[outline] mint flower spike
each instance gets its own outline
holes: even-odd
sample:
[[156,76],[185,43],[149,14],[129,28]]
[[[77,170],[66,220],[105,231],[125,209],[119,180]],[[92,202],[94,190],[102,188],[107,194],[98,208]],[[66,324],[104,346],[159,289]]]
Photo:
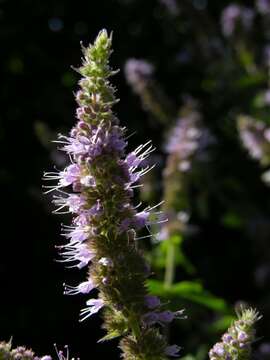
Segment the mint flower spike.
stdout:
[[256,310],[251,308],[245,309],[242,308],[237,314],[238,318],[232,325],[228,330],[222,337],[222,342],[216,343],[209,353],[210,360],[251,360],[251,346],[255,339],[255,332],[254,325],[261,317]]
[[52,360],[52,357],[48,355],[45,355],[41,357],[37,356],[31,349],[27,349],[23,346],[19,346],[16,348],[12,348],[12,342],[11,340],[8,342],[0,342],[0,360]]
[[143,107],[147,111],[148,111],[154,115],[159,122],[163,123],[171,122],[175,115],[176,111],[174,106],[169,99],[160,85],[156,80],[154,76],[155,69],[153,65],[147,61],[140,59],[131,58],[126,61],[124,68],[124,71],[127,83],[130,85],[134,93],[140,97]]
[[86,307],[81,310],[80,322],[102,310],[104,318],[103,328],[108,332],[101,342],[118,336],[123,336],[120,345],[123,353],[122,357],[127,360],[163,360],[171,356],[177,357],[180,348],[176,345],[169,345],[160,331],[160,326],[170,322],[175,318],[181,318],[181,311],[175,312],[165,311],[159,299],[147,294],[145,283],[150,271],[138,247],[139,243],[136,231],[154,222],[163,222],[158,211],[154,210],[158,205],[140,210],[132,204],[133,191],[141,177],[149,171],[152,167],[140,168],[142,163],[154,149],[150,141],[126,154],[127,141],[126,129],[119,126],[119,121],[112,111],[112,106],[118,101],[115,96],[115,90],[108,79],[117,72],[112,70],[109,65],[109,57],[112,52],[111,46],[112,36],[107,34],[106,30],[102,30],[93,44],[83,49],[83,65],[76,70],[83,76],[79,83],[80,88],[76,94],[76,100],[79,106],[76,113],[78,120],[68,136],[60,135],[57,141],[72,161],[64,170],[45,173],[44,180],[57,181],[55,185],[45,187],[47,193],[54,191],[53,201],[57,208],[53,213],[60,214],[71,213],[73,217],[72,225],[62,225],[62,235],[68,240],[67,244],[58,247],[63,258],[62,263],[72,263],[69,267],[88,268],[88,277],[78,285],[64,285],[64,293],[68,295],[89,294],[93,289],[98,289],[98,297],[87,299]]

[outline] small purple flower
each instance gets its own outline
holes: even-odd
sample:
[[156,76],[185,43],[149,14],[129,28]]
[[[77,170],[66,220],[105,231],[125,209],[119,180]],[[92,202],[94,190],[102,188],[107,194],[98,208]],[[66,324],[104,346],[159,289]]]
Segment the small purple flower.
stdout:
[[149,312],[145,314],[144,313],[142,320],[143,323],[148,326],[151,326],[155,324],[160,321],[159,320],[158,313],[154,312]]
[[238,340],[241,342],[246,342],[244,341],[248,340],[249,337],[248,336],[244,331],[240,331],[238,334]]
[[75,287],[64,284],[64,294],[67,295],[75,295],[80,293],[83,294],[87,294],[93,290],[96,286],[92,280],[90,278],[89,280],[81,283],[77,286]]
[[172,312],[168,310],[158,313],[158,321],[162,323],[168,323],[172,322],[175,317],[175,313]]
[[168,356],[174,357],[178,357],[179,355],[179,351],[182,349],[177,345],[170,345],[165,348],[165,354]]
[[59,248],[63,248],[66,250],[61,252],[61,255],[64,259],[59,261],[62,262],[70,262],[74,263],[75,261],[75,265],[70,266],[73,267],[77,267],[80,269],[87,265],[95,256],[95,253],[89,249],[89,248],[86,244],[82,243],[70,243],[68,244]]
[[62,235],[67,238],[70,239],[71,244],[79,242],[82,242],[88,239],[90,231],[89,230],[87,226],[63,226],[62,229]]
[[81,310],[81,314],[82,318],[81,317],[80,321],[84,321],[87,318],[98,312],[104,305],[104,303],[102,299],[91,299],[86,302],[87,306],[87,307]]
[[228,343],[228,344],[233,340],[232,336],[226,333],[222,336],[222,339],[224,343]]
[[143,211],[141,212],[136,214],[135,218],[133,222],[135,229],[140,229],[144,227],[147,223],[147,221],[149,217],[149,212],[145,211]]
[[65,187],[69,185],[70,185],[78,180],[80,173],[80,168],[79,166],[75,164],[71,164],[62,172],[60,172],[60,178],[59,185],[61,185],[61,187]]
[[177,312],[172,312],[168,310],[161,312],[149,312],[143,315],[143,322],[148,326],[152,326],[153,324],[158,323],[161,325],[163,325],[167,324],[171,322],[176,318],[186,318],[184,317],[183,316],[183,311],[185,310],[175,311]]
[[127,155],[126,160],[125,160],[129,168],[135,167],[135,168],[140,164],[141,160],[142,159],[138,158],[136,154],[134,153],[136,152],[132,152]]
[[224,346],[223,343],[218,343],[214,345],[213,349],[213,353],[218,356],[224,356],[225,354]]
[[146,306],[150,309],[152,309],[156,308],[160,306],[160,299],[156,296],[150,295],[146,295],[145,298],[145,302]]
[[[58,214],[67,212],[76,213],[86,204],[86,200],[84,196],[75,194],[71,194],[67,196],[69,197],[60,196],[56,196],[55,194],[53,201],[55,205],[59,206],[59,208],[53,212]],[[66,206],[69,210],[67,211],[62,211]]]

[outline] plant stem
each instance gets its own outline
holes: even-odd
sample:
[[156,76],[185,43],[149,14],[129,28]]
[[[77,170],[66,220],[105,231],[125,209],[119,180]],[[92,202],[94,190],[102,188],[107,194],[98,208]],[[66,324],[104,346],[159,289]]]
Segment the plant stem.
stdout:
[[164,281],[164,285],[166,288],[170,288],[172,285],[174,281],[175,271],[175,245],[171,237],[167,241],[169,242],[167,252],[166,263],[165,276]]

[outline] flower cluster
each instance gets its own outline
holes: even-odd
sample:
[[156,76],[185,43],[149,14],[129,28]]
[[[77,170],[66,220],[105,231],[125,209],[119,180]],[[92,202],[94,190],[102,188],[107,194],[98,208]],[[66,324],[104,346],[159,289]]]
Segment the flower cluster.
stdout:
[[131,58],[126,62],[124,71],[127,82],[138,96],[140,96],[144,109],[154,114],[155,117],[160,120],[161,123],[169,122],[174,115],[174,107],[171,102],[167,97],[164,92],[160,86],[155,80],[153,75],[155,70],[154,66],[150,63],[144,60]]
[[250,117],[246,116],[240,116],[238,119],[238,126],[240,137],[244,147],[247,149],[251,157],[259,161],[264,166],[270,164],[270,128],[266,126],[266,124],[260,121],[256,121],[256,120]]
[[250,308],[248,309],[242,310],[240,314],[238,314],[238,320],[236,320],[228,330],[222,337],[222,342],[216,343],[209,353],[210,360],[249,360],[251,353],[251,346],[255,338],[255,333],[254,326],[255,322],[261,318],[256,311]]
[[30,349],[26,349],[25,347],[21,346],[12,349],[12,345],[10,340],[10,342],[0,342],[0,360],[51,360],[51,357],[47,355],[40,357],[36,356],[32,350]]
[[140,212],[132,204],[133,190],[140,178],[149,171],[151,167],[140,168],[141,164],[154,149],[149,141],[126,155],[125,149],[127,145],[125,129],[119,126],[119,122],[111,108],[117,101],[114,95],[115,91],[109,82],[109,77],[117,73],[110,68],[108,63],[111,52],[111,38],[104,29],[99,34],[94,44],[84,49],[84,63],[77,71],[84,77],[79,81],[80,89],[75,96],[78,103],[77,116],[78,120],[68,136],[60,135],[58,141],[62,146],[62,150],[69,155],[71,162],[63,171],[45,173],[44,180],[57,180],[56,185],[47,186],[47,192],[56,191],[54,202],[57,206],[55,213],[73,213],[72,225],[63,227],[62,235],[70,242],[60,247],[64,262],[71,263],[71,267],[83,268],[88,266],[88,275],[86,280],[76,286],[65,285],[65,295],[88,294],[97,288],[100,296],[90,298],[81,312],[81,321],[104,308],[104,326],[108,334],[102,340],[125,335],[121,343],[124,359],[165,359],[169,356],[177,356],[179,348],[175,345],[168,346],[164,337],[160,334],[159,327],[179,317],[179,313],[164,312],[158,299],[147,294],[145,281],[149,274],[149,268],[138,248],[138,239],[136,231],[153,222],[159,222],[159,213],[148,207]]
[[[191,176],[195,167],[196,161],[209,159],[206,149],[214,140],[213,136],[210,133],[202,124],[201,116],[196,109],[196,105],[193,99],[187,99],[186,105],[182,108],[180,117],[171,132],[165,149],[168,154],[165,168],[163,172],[164,198],[163,211],[168,221],[163,224],[158,240],[167,240],[167,246],[165,278],[165,285],[171,286],[174,279],[176,255],[180,251],[182,236],[193,228],[188,224],[189,219],[190,207],[189,192]],[[188,267],[190,272],[194,270],[192,266],[186,258],[185,263]],[[184,254],[180,255],[184,258]]]
[[206,154],[204,152],[206,148],[213,140],[213,139],[208,130],[201,125],[201,118],[200,114],[196,111],[190,111],[186,116],[180,117],[172,131],[168,141],[165,149],[167,153],[176,157],[178,164],[178,170],[181,172],[187,172],[191,170],[191,166],[193,158],[200,159],[205,159]]
[[[247,149],[251,157],[259,162],[261,166],[266,167],[270,165],[270,128],[264,123],[256,120],[248,116],[239,116],[238,121],[238,127],[240,138],[244,147]],[[270,183],[270,171],[268,170],[262,174],[262,178],[266,183]]]
[[125,73],[127,81],[131,86],[133,89],[135,93],[139,94],[147,87],[149,82],[151,81],[153,73],[154,73],[154,66],[150,63],[144,60],[131,58],[126,62],[125,67]]
[[221,20],[222,29],[224,36],[229,37],[233,35],[236,31],[239,28],[245,31],[249,31],[252,27],[254,18],[254,12],[251,8],[245,7],[235,4],[230,4],[224,9],[222,13]]

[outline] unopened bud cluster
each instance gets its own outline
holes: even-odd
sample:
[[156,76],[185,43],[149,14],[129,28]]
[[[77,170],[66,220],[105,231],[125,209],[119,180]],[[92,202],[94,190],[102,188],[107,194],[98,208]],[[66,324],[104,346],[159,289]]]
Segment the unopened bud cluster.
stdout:
[[26,349],[24,346],[19,346],[16,348],[12,348],[12,346],[11,341],[9,342],[0,342],[0,360],[52,360],[51,356],[46,355],[42,357],[40,357],[36,356],[34,352],[30,349]]
[[222,337],[222,341],[215,344],[213,348],[210,350],[209,355],[210,360],[249,360],[251,355],[251,346],[255,338],[255,333],[254,324],[260,317],[256,311],[252,309],[243,310],[239,317]]

